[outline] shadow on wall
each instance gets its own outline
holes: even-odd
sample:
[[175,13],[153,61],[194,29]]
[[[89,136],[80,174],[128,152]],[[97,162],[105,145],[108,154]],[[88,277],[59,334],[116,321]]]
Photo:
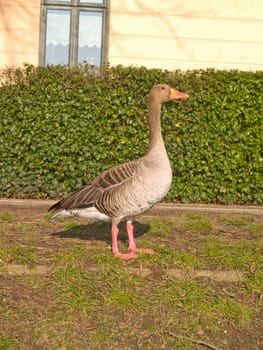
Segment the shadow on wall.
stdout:
[[[136,13],[140,16],[147,17],[151,16],[155,22],[157,27],[161,28],[159,38],[155,32],[151,34],[153,36],[149,35],[149,39],[155,40],[159,39],[163,37],[169,37],[173,38],[174,45],[177,50],[181,50],[185,55],[187,57],[191,57],[192,53],[184,44],[185,40],[179,37],[176,32],[175,29],[167,19],[169,18],[169,13],[177,13],[181,16],[186,18],[191,16],[194,14],[191,12],[186,12],[184,4],[177,1],[173,2],[166,3],[165,11],[163,14],[161,8],[154,8],[153,6],[142,0],[136,0]],[[114,38],[114,45],[117,51],[122,53],[122,57],[130,57],[131,52],[127,52],[127,44],[122,36],[118,36],[119,33],[114,33],[114,29],[112,34],[118,34]],[[160,49],[157,44],[155,47],[156,51],[148,52],[138,52],[138,57],[145,58],[151,58],[154,56],[158,57]],[[123,13],[129,12],[129,5],[126,9],[126,4],[123,4],[122,14]],[[167,52],[171,52],[171,47],[167,47]],[[113,25],[114,28],[114,22]]]

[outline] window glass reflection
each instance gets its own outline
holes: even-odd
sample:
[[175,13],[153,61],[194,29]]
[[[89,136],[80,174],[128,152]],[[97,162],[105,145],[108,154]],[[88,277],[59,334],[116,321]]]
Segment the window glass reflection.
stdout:
[[102,29],[103,13],[99,12],[80,11],[79,16],[79,25],[78,48],[78,65],[84,62],[92,65],[101,66],[101,57],[102,35]]
[[71,10],[57,10],[49,9],[47,12],[47,19],[46,42],[45,65],[58,64],[65,65],[69,64],[69,53],[70,31],[70,24]]
[[89,3],[96,4],[102,4],[105,2],[102,0],[92,0],[94,1],[90,0],[92,1],[83,0],[78,1],[83,4],[84,3],[91,4]]

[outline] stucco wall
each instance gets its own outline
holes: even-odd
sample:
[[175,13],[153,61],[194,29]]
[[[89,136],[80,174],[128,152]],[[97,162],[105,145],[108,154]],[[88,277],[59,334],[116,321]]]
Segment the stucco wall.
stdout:
[[19,66],[26,62],[38,65],[40,15],[40,0],[0,0],[0,66],[9,65]]
[[[168,0],[164,1],[156,0],[110,0],[109,48],[108,55],[108,61],[113,65],[119,64],[128,65],[140,65],[170,69],[188,69],[213,67],[222,69],[263,70],[263,0]],[[9,65],[21,65],[26,62],[38,65],[39,55],[40,0],[0,0],[0,66]]]
[[234,68],[248,70],[263,70],[263,1],[259,0],[172,0],[168,1],[152,0],[147,1],[141,0],[131,0],[127,1],[117,0],[111,0],[110,36],[109,51],[109,60],[111,64],[136,65],[145,65],[149,67],[158,67],[170,69],[187,69],[212,67],[225,69]]

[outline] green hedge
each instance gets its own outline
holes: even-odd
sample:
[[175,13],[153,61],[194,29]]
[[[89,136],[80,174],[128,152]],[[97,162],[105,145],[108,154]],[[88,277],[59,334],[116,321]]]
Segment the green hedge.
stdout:
[[263,72],[253,72],[200,70],[183,72],[131,67],[105,67],[100,71],[88,66],[69,68],[58,66],[52,66],[47,68],[25,65],[22,69],[6,68],[0,72],[1,83],[0,90],[0,196],[11,197],[51,198],[64,196],[85,183],[90,181],[103,170],[115,165],[138,157],[144,154],[147,147],[148,137],[147,121],[145,117],[148,92],[155,83],[165,82],[191,95],[188,100],[165,104],[162,109],[163,134],[173,169],[174,174],[172,187],[166,199],[170,201],[216,203],[229,203],[263,204]]

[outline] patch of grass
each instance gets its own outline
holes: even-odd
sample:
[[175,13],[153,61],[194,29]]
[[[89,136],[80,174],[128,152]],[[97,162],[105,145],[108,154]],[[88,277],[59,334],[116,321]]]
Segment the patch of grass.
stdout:
[[101,294],[103,297],[105,305],[112,305],[116,308],[138,310],[142,307],[143,303],[143,299],[140,294],[142,286],[142,284],[138,278],[130,274],[124,267],[117,269],[111,267],[107,267],[103,269],[103,286],[104,286],[101,290]]
[[183,214],[171,217],[164,217],[162,216],[153,218],[150,222],[150,228],[149,233],[156,237],[169,237],[173,232],[177,228],[193,233],[204,234],[204,235],[214,233],[215,229],[214,225],[211,219],[206,215],[191,213]]
[[[184,322],[188,322],[184,326],[188,328],[190,324],[192,329],[197,328],[201,321],[203,323],[202,327],[212,330],[218,330],[219,326],[225,321],[233,322],[236,324],[241,324],[249,322],[254,318],[251,309],[236,302],[236,301],[218,296],[216,292],[195,281],[189,280],[183,281],[175,279],[170,279],[157,287],[157,298],[161,298],[164,303],[168,305],[168,309],[170,313],[174,313],[180,315],[181,320],[184,319]],[[187,317],[191,315],[191,318]]]
[[169,218],[155,217],[152,221],[151,219],[150,225],[149,234],[156,237],[166,237],[170,235],[172,231],[172,230],[175,226],[175,221],[173,218]]
[[93,344],[93,349],[98,349],[96,350],[102,349],[103,344],[106,342],[107,338],[108,338],[106,333],[102,330],[96,330],[90,337],[91,341]]
[[19,231],[20,232],[25,235],[29,235],[33,233],[35,228],[34,229],[34,225],[31,223],[26,223],[20,222],[19,224],[18,222],[17,228]]
[[[151,255],[144,255],[144,264],[148,261],[148,265],[153,264],[158,264],[163,266],[167,266],[169,265],[179,267],[192,268],[196,268],[200,267],[200,259],[192,254],[181,252],[164,245],[151,244],[151,246],[154,250],[155,254]],[[146,244],[140,244],[140,246],[146,246]]]
[[1,210],[0,213],[0,222],[5,222],[9,223],[13,222],[15,218],[13,214],[10,211],[6,210]]
[[255,222],[255,218],[251,215],[236,215],[232,216],[227,216],[223,217],[222,221],[224,225],[229,226],[233,228],[237,228],[245,231],[246,232],[253,234],[257,236],[262,236],[263,234],[263,223],[258,222],[260,223]]
[[75,310],[81,313],[87,313],[97,304],[97,300],[100,299],[100,294],[98,289],[96,286],[96,275],[82,270],[78,267],[72,265],[68,265],[61,268],[56,271],[54,280],[53,281],[58,300],[58,304],[66,304],[70,309]]
[[27,246],[24,246],[17,244],[15,246],[9,247],[0,248],[0,260],[6,264],[13,263],[18,263],[24,264],[29,266],[33,266],[37,261],[37,253],[35,249]]
[[9,232],[10,228],[10,224],[6,223],[0,223],[1,232],[0,239],[0,244],[6,241],[6,237],[5,237],[8,232]]
[[72,217],[70,217],[59,221],[60,225],[60,227],[61,227],[68,230],[72,230],[79,226],[79,223],[76,218]]
[[173,337],[173,342],[170,346],[171,349],[190,350],[197,350],[192,346],[194,345],[190,342],[183,339],[174,339]]
[[259,223],[251,223],[253,224],[249,224],[244,227],[244,230],[249,233],[254,234],[256,236],[263,236],[263,224]]
[[6,335],[2,335],[4,336],[0,336],[0,350],[19,350],[20,348],[18,343],[16,339],[12,336]]
[[205,215],[193,214],[189,213],[191,214],[186,214],[182,216],[180,222],[179,220],[179,224],[181,229],[195,234],[199,234],[206,235],[214,233],[215,229],[214,225],[209,217]]
[[224,224],[229,226],[240,227],[242,227],[241,228],[250,224],[253,223],[254,219],[255,218],[251,215],[247,215],[247,214],[245,215],[239,215],[225,216],[223,219]]
[[248,269],[253,265],[259,266],[263,267],[263,246],[262,242],[258,241],[247,241],[234,243],[230,243],[227,241],[213,237],[206,240],[201,255],[206,260],[211,264],[216,266],[219,268],[225,268]]
[[261,268],[261,271],[258,271],[254,273],[249,273],[246,278],[244,282],[245,287],[247,292],[255,297],[255,302],[258,307],[263,306],[263,288],[262,290],[263,282],[263,272]]
[[66,248],[62,249],[54,256],[54,260],[60,263],[66,264],[79,263],[84,259],[85,259],[87,255],[87,250],[86,252],[85,246],[75,246],[71,248]]
[[[221,297],[216,296],[216,300],[214,310],[212,310],[216,313],[213,315],[217,320],[217,321],[220,325],[220,322],[226,321],[230,323],[234,323],[237,325],[241,325],[248,324],[252,321],[253,321],[255,317],[254,313],[249,307],[242,304],[232,299],[228,299]],[[220,321],[215,315],[219,315]]]
[[[111,266],[113,269],[113,267],[117,269],[121,268],[123,265],[123,261],[113,255],[111,251],[111,247],[109,246],[107,247],[104,242],[96,242],[96,245],[95,245],[88,251],[87,256],[89,261],[96,263],[102,268]],[[127,246],[125,246],[126,247],[120,250],[122,251],[127,251]],[[119,247],[121,247],[121,244],[119,244]]]
[[41,320],[37,322],[34,326],[32,330],[31,339],[33,338],[35,342],[40,348],[45,349],[67,349],[67,348],[71,342],[71,338],[74,331],[74,324],[75,320],[70,312],[69,314],[67,304],[63,307],[59,304],[53,307],[49,307],[47,314],[47,318]]

